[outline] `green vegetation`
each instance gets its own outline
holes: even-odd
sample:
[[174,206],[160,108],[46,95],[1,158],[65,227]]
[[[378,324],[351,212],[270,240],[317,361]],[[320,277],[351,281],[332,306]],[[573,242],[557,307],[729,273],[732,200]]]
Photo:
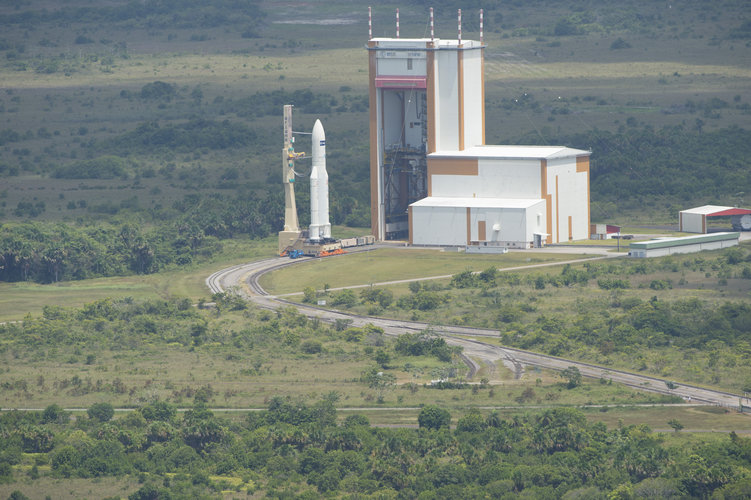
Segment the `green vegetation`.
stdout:
[[[457,260],[454,264],[475,265],[448,278],[361,289],[359,297],[352,290],[308,292],[314,298],[332,297],[328,304],[362,314],[425,321],[429,323],[474,326],[500,330],[499,339],[503,344],[635,371],[646,371],[694,383],[718,385],[735,392],[741,391],[751,383],[751,372],[746,368],[751,357],[751,313],[747,298],[751,290],[751,254],[747,245],[696,255],[680,255],[657,259],[609,259],[533,269],[504,271],[502,267],[483,268],[488,261]],[[330,275],[330,282],[338,279],[337,267],[345,270],[347,282],[366,281],[373,269],[405,268],[405,274],[431,260],[429,252],[422,256],[409,250],[405,255],[377,254],[356,257],[357,266],[351,267],[345,262],[355,255],[328,262],[312,263],[318,277]],[[265,283],[283,283],[292,278],[291,268],[265,276]],[[500,265],[508,256],[525,257],[526,253],[512,253],[495,258]],[[301,284],[311,282],[303,266],[298,278]]]
[[[279,167],[282,104],[295,104],[295,130],[307,130],[322,116],[328,135],[332,222],[360,228],[369,225],[366,2],[265,4],[250,0],[53,2],[11,1],[0,15],[0,322],[0,329],[0,396],[4,405],[45,410],[0,414],[0,497],[23,498],[205,498],[241,496],[280,498],[515,498],[748,497],[749,439],[739,436],[691,434],[692,429],[748,429],[746,416],[716,408],[567,407],[602,402],[618,405],[674,402],[674,398],[642,393],[607,382],[533,369],[518,381],[502,366],[486,366],[469,382],[457,353],[429,330],[390,341],[373,325],[356,328],[344,321],[328,326],[288,310],[265,312],[225,294],[207,298],[203,279],[222,266],[273,255],[282,212]],[[437,2],[438,37],[454,38],[456,8],[464,9],[466,38],[477,36],[476,8],[485,8],[486,143],[558,143],[591,150],[592,216],[595,221],[674,224],[678,209],[701,204],[743,205],[751,189],[743,158],[750,155],[751,75],[747,63],[751,37],[746,1],[730,0],[715,9],[698,0],[673,5],[607,1],[577,5],[537,0],[511,3]],[[499,329],[497,342],[662,375],[676,385],[692,382],[751,392],[748,247],[720,252],[636,262],[609,260],[524,270],[508,268],[570,260],[569,256],[511,254],[497,257],[382,251],[301,265],[265,278],[274,293],[296,293],[359,313]],[[424,36],[427,14],[423,2],[402,5],[402,36]],[[391,36],[393,7],[374,7],[375,36]],[[330,288],[438,275],[445,279],[336,291]],[[306,167],[302,162],[297,192],[302,226],[308,223]],[[414,426],[418,429],[371,428],[368,424]],[[336,236],[364,233],[338,226]],[[300,137],[295,149],[306,151],[306,137]]]
[[[521,253],[509,253],[502,256],[479,255],[420,249],[415,248],[409,250],[384,248],[371,251],[351,254],[343,258],[318,260],[299,264],[292,269],[284,269],[262,276],[260,282],[264,289],[274,294],[296,293],[307,287],[319,290],[330,288],[439,276],[447,276],[452,273],[458,273],[470,268],[495,266],[499,268],[506,268],[592,258],[595,256],[546,253],[525,254]],[[372,296],[367,290],[360,292],[366,301],[375,302],[384,299],[379,296]]]
[[[556,142],[592,150],[591,178],[593,199],[599,208],[607,211],[615,209],[614,201],[618,202],[618,208],[632,209],[670,193],[671,201],[666,203],[666,212],[672,221],[677,221],[678,211],[692,203],[722,199],[731,200],[728,194],[735,195],[741,187],[749,185],[749,177],[743,166],[751,153],[751,132],[738,128],[733,128],[707,132],[701,131],[701,125],[695,124],[692,130],[684,126],[668,127],[657,130],[650,126],[610,132],[595,130],[572,136],[556,138]],[[535,134],[528,134],[519,143],[548,143]],[[702,164],[702,169],[686,169],[686,164]],[[690,101],[685,105],[691,109],[697,108],[697,104]]]
[[0,491],[28,491],[45,478],[125,478],[124,494],[133,499],[174,496],[181,498],[216,498],[226,493],[309,498],[355,495],[374,498],[486,498],[517,498],[521,495],[537,498],[575,498],[585,494],[598,498],[625,492],[636,497],[658,493],[660,498],[746,497],[750,492],[747,476],[751,471],[751,440],[733,433],[702,441],[683,442],[668,435],[654,433],[645,425],[608,429],[602,424],[589,424],[581,411],[561,407],[506,420],[495,411],[485,415],[474,409],[456,420],[456,430],[449,430],[450,412],[429,404],[419,412],[420,429],[370,428],[366,416],[353,414],[337,425],[336,394],[329,394],[310,405],[274,396],[263,411],[249,413],[236,422],[219,416],[206,407],[205,396],[197,393],[191,408],[178,417],[174,406],[159,402],[145,405],[115,420],[97,418],[92,405],[89,418],[79,417],[72,421],[64,411],[54,422],[44,420],[44,412],[11,412],[0,415],[0,453],[3,457],[2,480],[23,483],[0,486]]
[[[16,481],[0,491],[50,491],[51,479],[123,481],[119,495],[146,495],[153,490],[194,497],[215,496],[225,489],[275,495],[284,490],[311,495],[385,492],[397,487],[377,471],[375,455],[388,463],[412,457],[413,441],[425,450],[399,484],[400,491],[450,496],[450,484],[478,495],[556,497],[583,489],[604,493],[623,488],[639,491],[658,483],[678,496],[700,496],[722,488],[743,490],[745,438],[723,436],[690,442],[672,440],[679,423],[689,429],[746,426],[745,419],[723,424],[726,415],[685,409],[643,410],[635,417],[627,408],[582,412],[557,406],[602,401],[630,405],[642,402],[673,402],[669,398],[640,393],[602,381],[584,381],[571,369],[560,376],[537,371],[517,383],[499,370],[475,386],[463,383],[463,366],[443,341],[427,332],[388,341],[377,327],[353,328],[345,322],[327,327],[287,309],[274,314],[254,309],[228,295],[214,296],[218,308],[206,311],[193,308],[188,300],[102,300],[76,310],[47,306],[42,317],[0,326],[0,343],[5,370],[1,392],[7,405],[48,405],[43,412],[9,413],[2,417],[3,455],[11,466],[3,475]],[[660,266],[673,266],[674,259],[590,262],[579,270],[571,266],[534,272],[525,285],[504,283],[507,273],[488,268],[476,275],[464,271],[445,281],[455,284],[444,292],[470,293],[481,288],[527,286],[535,290],[538,278],[545,275],[543,291],[590,286],[592,266],[644,265],[645,279],[654,277]],[[385,421],[419,425],[423,430],[370,429],[366,422],[384,419],[336,413],[333,405],[363,407],[423,406],[422,410]],[[689,269],[692,265],[725,271],[746,265],[746,249],[730,249],[713,257],[682,256],[679,265]],[[438,471],[429,456],[453,456],[452,483],[431,479]],[[351,451],[348,460],[362,460],[363,467],[334,474],[325,464],[337,462],[340,451]],[[268,412],[237,412],[233,419],[217,416],[216,407],[241,407],[266,406]],[[570,459],[582,464],[608,465],[593,475],[572,474]],[[70,423],[60,404],[87,408],[86,413]],[[644,418],[670,435],[651,433],[645,425],[619,424],[625,420],[642,422]],[[700,483],[677,471],[703,469],[709,479]],[[471,408],[516,405],[517,409],[487,414]],[[649,473],[628,464],[646,467],[641,454],[625,461],[624,454],[635,450],[649,457]],[[542,477],[563,479],[524,479],[533,467],[549,467]],[[518,429],[496,448],[498,429]],[[375,454],[370,442],[402,443]],[[368,287],[355,300],[388,296]],[[139,407],[134,413],[113,415],[113,405]],[[303,465],[312,453],[324,463],[315,470]],[[527,404],[552,406],[551,410],[524,411]],[[722,346],[713,344],[719,359],[726,359]],[[628,278],[635,289],[641,271]],[[285,462],[283,484],[276,465]],[[176,413],[176,404],[191,407],[187,412]],[[409,287],[412,295],[423,291],[423,285]],[[447,380],[433,386],[424,384],[430,379]],[[447,415],[455,430],[446,429]],[[459,450],[473,448],[472,457]],[[252,435],[256,446],[246,446]]]

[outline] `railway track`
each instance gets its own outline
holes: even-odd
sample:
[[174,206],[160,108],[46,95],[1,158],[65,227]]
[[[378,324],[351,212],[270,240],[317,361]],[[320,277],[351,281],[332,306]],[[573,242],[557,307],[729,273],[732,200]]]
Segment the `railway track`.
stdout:
[[282,305],[292,306],[306,316],[333,323],[337,320],[350,320],[353,326],[372,324],[381,328],[389,335],[420,332],[428,329],[444,337],[449,344],[461,346],[471,375],[477,373],[483,363],[494,366],[499,360],[514,373],[515,378],[521,378],[527,366],[537,367],[561,371],[573,365],[586,377],[610,380],[644,391],[681,397],[687,401],[731,408],[751,407],[751,402],[737,394],[688,384],[680,384],[671,389],[668,385],[670,380],[606,367],[494,344],[476,338],[499,338],[500,332],[492,329],[439,325],[413,321],[387,319],[335,311],[293,302],[268,294],[258,282],[263,274],[304,261],[311,258],[290,259],[279,257],[230,267],[216,272],[206,279],[206,284],[213,294],[231,290],[265,309],[275,309]]

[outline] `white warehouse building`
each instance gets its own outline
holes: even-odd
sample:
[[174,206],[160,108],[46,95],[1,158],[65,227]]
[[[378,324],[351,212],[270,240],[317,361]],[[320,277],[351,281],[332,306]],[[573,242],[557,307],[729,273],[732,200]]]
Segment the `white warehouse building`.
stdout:
[[522,248],[549,243],[588,238],[589,227],[589,152],[575,149],[553,146],[477,146],[461,151],[438,152],[427,155],[427,197],[409,206],[410,231],[409,240],[412,245],[492,245]]
[[466,40],[371,38],[369,42],[371,218],[372,231],[377,240],[406,239],[413,245],[487,245],[525,248],[589,237],[589,152],[560,146],[527,146],[485,145],[484,74],[484,46],[482,42]]

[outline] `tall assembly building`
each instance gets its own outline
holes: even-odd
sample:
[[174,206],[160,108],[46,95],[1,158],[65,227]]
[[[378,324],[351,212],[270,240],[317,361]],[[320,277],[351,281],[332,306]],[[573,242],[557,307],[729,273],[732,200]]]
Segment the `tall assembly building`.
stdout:
[[440,245],[486,245],[523,247],[589,237],[589,152],[557,146],[485,146],[485,120],[484,95],[484,44],[474,40],[408,39],[394,38],[371,38],[368,43],[369,66],[371,212],[372,231],[378,240],[407,238],[411,244]]

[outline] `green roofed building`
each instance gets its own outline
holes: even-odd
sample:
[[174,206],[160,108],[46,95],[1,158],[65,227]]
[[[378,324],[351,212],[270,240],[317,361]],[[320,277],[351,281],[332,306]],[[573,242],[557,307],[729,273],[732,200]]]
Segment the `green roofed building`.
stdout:
[[629,256],[638,258],[657,257],[681,253],[692,253],[707,250],[712,250],[725,248],[737,245],[739,244],[740,233],[736,232],[723,232],[694,236],[660,238],[642,242],[634,242],[629,245]]

